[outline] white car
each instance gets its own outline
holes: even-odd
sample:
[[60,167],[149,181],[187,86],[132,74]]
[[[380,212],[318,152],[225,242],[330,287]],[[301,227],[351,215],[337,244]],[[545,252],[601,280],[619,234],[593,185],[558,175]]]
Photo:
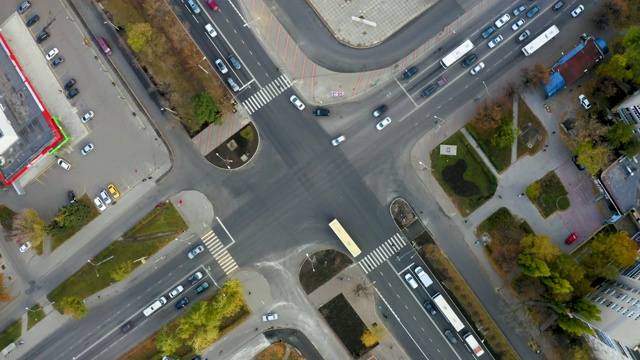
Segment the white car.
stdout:
[[267,313],[262,316],[262,321],[266,322],[273,321],[278,319],[278,314],[276,313]]
[[106,207],[102,200],[101,200],[99,196],[97,196],[93,199],[95,206],[96,204],[97,209],[101,212],[107,209],[106,208]]
[[333,146],[337,146],[341,143],[345,141],[346,139],[344,135],[342,135],[332,140],[331,142]]
[[25,242],[25,243],[21,245],[19,249],[21,253],[23,253],[27,251],[31,246],[30,242]]
[[508,14],[504,14],[503,16],[496,21],[495,22],[495,26],[498,28],[502,27],[505,24],[510,20],[510,15]]
[[81,154],[84,156],[88,155],[94,148],[94,145],[92,143],[88,143],[81,151]]
[[46,60],[49,61],[53,59],[59,52],[60,51],[56,48],[54,48],[48,52],[46,56]]
[[195,258],[197,255],[203,251],[204,251],[204,247],[201,245],[197,247],[190,252],[188,254],[188,258],[191,259]]
[[572,17],[576,17],[584,10],[584,6],[582,5],[578,5],[571,13]]
[[404,277],[407,282],[411,287],[411,288],[416,289],[418,286],[418,284],[411,274],[407,273]]
[[176,296],[184,291],[184,287],[181,285],[179,285],[168,294],[171,299],[175,298]]
[[91,120],[94,116],[94,112],[93,111],[89,111],[84,115],[83,115],[81,119],[82,123],[86,123]]
[[485,65],[483,62],[480,62],[479,64],[474,67],[474,68],[470,70],[470,74],[472,75],[476,75],[477,73],[483,69],[484,69]]
[[222,74],[226,74],[228,71],[227,67],[226,66],[222,61],[221,59],[217,59],[215,62],[215,63],[219,70]]
[[388,124],[390,124],[392,120],[390,117],[387,117],[382,120],[383,121],[378,122],[376,126],[377,130],[381,130],[385,128]]
[[590,109],[591,107],[590,103],[586,96],[584,94],[580,94],[579,96],[579,100],[582,106],[586,109]]
[[522,18],[515,23],[511,27],[513,31],[517,31],[524,23],[525,25],[525,20],[526,19]]
[[498,36],[491,40],[488,44],[489,48],[493,48],[503,40],[503,37],[500,35],[498,35]]
[[61,158],[60,157],[57,161],[57,164],[62,167],[62,168],[66,170],[70,170],[71,166],[67,161]]
[[293,103],[299,110],[303,110],[305,107],[305,105],[294,95],[293,94],[290,98],[291,103]]
[[211,24],[206,24],[205,27],[206,32],[208,33],[211,38],[212,36],[212,38],[217,36],[217,32],[216,31]]
[[103,202],[107,205],[111,204],[112,201],[106,190],[102,190],[99,194]]

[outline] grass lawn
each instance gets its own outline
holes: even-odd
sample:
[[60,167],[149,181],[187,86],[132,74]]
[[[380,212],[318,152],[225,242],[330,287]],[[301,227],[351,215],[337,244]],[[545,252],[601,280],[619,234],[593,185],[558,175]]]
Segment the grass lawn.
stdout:
[[500,208],[481,223],[476,230],[476,234],[479,238],[484,233],[488,234],[490,241],[485,248],[498,271],[505,275],[518,269],[517,258],[518,254],[522,251],[519,244],[521,239],[527,235],[534,233],[529,224],[523,219],[516,218],[505,208]]
[[28,320],[27,329],[29,329],[35,325],[40,321],[43,320],[46,315],[44,311],[40,306],[41,305],[37,304],[35,306],[31,308],[28,312]]
[[462,216],[466,217],[490,198],[495,192],[497,185],[496,178],[484,164],[480,157],[467,141],[461,132],[457,132],[441,144],[457,146],[457,156],[439,155],[440,147],[436,147],[431,154],[431,165],[433,169],[433,175],[458,209]]
[[[518,127],[520,131],[518,138],[517,157],[519,158],[525,155],[529,155],[531,156],[542,150],[547,140],[548,134],[544,126],[531,110],[522,98],[519,98],[518,105]],[[532,147],[528,146],[527,142],[531,142]],[[530,140],[537,138],[535,142]]]
[[[502,149],[492,145],[489,138],[483,137],[479,135],[477,129],[474,127],[472,121],[466,125],[467,132],[468,131],[480,146],[482,150],[492,163],[497,172],[501,173],[507,169],[511,164],[511,154],[512,148],[508,147]],[[513,121],[513,115],[507,115],[512,123]]]
[[181,232],[186,231],[188,227],[171,202],[165,202],[160,206],[151,211],[149,214],[123,235],[123,238],[128,239],[132,238],[134,239],[147,237],[168,232]]
[[471,324],[475,324],[482,327],[484,335],[484,344],[488,347],[494,358],[506,360],[515,360],[519,358],[501,331],[494,322],[473,292],[468,286],[455,267],[435,244],[427,244],[421,248],[419,254],[440,281],[447,284],[446,288],[464,315]]
[[[131,25],[145,22],[151,25],[153,39],[140,51],[135,53],[136,59],[158,90],[165,103],[164,107],[171,108],[179,114],[177,118],[192,137],[203,127],[195,118],[194,108],[191,98],[198,92],[203,90],[209,93],[221,107],[220,113],[227,113],[232,109],[230,93],[208,61],[201,61],[204,56],[190,38],[182,23],[177,20],[168,3],[154,0],[103,0],[99,3],[104,9],[113,23],[126,28]],[[119,33],[126,41],[127,31]],[[203,72],[199,66],[207,69],[208,73]]]
[[0,350],[19,339],[21,335],[22,328],[22,324],[21,320],[18,320],[8,326],[4,331],[0,332]]
[[[89,223],[99,215],[100,213],[95,206],[92,200],[87,194],[85,194],[76,200],[84,203],[88,205],[91,210],[88,218],[86,223],[81,225],[77,227],[68,228],[66,232],[60,236],[56,236],[51,238],[52,250],[53,251],[63,244],[66,241],[82,229],[82,227]],[[39,254],[41,254],[44,245],[42,244],[39,250]]]
[[13,218],[16,214],[13,210],[3,205],[0,205],[0,224],[7,233],[11,232],[13,228],[12,226]]
[[530,199],[536,206],[541,214],[545,219],[558,210],[566,210],[571,205],[565,188],[561,181],[554,171],[551,171],[542,178],[534,182],[539,185],[541,190],[539,196],[534,199]]

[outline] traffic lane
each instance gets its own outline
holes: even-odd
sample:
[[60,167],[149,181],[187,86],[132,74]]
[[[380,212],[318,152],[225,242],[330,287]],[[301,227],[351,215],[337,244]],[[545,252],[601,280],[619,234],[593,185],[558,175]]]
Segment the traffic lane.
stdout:
[[369,279],[376,282],[375,288],[382,299],[380,312],[388,314],[388,318],[384,320],[385,324],[394,335],[394,337],[401,345],[410,358],[444,358],[449,359],[460,358],[455,352],[433,320],[429,317],[413,291],[408,288],[403,278],[403,273],[396,273],[395,269],[381,266],[369,274]]

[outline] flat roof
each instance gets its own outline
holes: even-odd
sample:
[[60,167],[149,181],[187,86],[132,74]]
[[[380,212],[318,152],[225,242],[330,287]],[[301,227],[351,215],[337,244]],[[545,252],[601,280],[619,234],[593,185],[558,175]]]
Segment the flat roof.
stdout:
[[595,39],[589,37],[586,42],[582,42],[576,46],[573,50],[563,57],[552,67],[552,71],[557,72],[562,76],[567,86],[571,85],[581,77],[589,70],[596,66],[604,56],[601,50],[596,43]]
[[60,143],[64,138],[13,53],[3,33],[0,31],[0,44],[3,48],[0,52],[0,120],[0,179],[5,185],[9,185],[17,179],[32,165],[36,162],[50,150]]

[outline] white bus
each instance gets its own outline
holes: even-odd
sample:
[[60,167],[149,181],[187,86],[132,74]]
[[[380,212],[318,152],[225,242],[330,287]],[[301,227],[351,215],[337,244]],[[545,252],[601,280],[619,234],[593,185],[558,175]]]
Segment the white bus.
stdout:
[[537,37],[523,48],[522,49],[523,53],[527,56],[532,54],[541,47],[549,41],[559,34],[559,30],[557,26],[553,25],[543,33]]
[[462,44],[452,51],[440,61],[441,66],[446,69],[453,64],[461,59],[465,55],[471,51],[474,47],[473,43],[469,39],[462,43]]
[[451,308],[447,302],[444,298],[440,293],[436,293],[432,298],[432,299],[441,312],[458,333],[460,331],[465,327],[459,318]]
[[354,258],[358,256],[362,252],[336,218],[328,224],[337,236],[342,242],[349,251]]

